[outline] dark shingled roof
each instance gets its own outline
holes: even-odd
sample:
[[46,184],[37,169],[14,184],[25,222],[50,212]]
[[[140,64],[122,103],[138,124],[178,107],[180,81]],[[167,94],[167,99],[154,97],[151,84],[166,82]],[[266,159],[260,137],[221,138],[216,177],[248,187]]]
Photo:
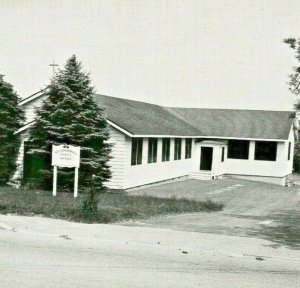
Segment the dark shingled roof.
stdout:
[[105,107],[107,119],[136,136],[141,135],[199,136],[206,136],[229,138],[271,139],[286,140],[289,134],[293,120],[291,116],[292,111],[241,110],[225,109],[180,108],[170,108],[142,102],[101,95],[95,95],[95,101],[101,106]]
[[120,127],[135,135],[162,135],[185,136],[199,136],[204,135],[201,131],[167,110],[160,106],[152,104],[136,101],[101,95],[95,95],[95,100],[97,104],[106,108],[105,111],[107,119],[118,125]]
[[288,138],[293,120],[291,116],[293,112],[291,111],[277,111],[255,110],[220,109],[209,109],[187,108],[168,108],[168,110],[189,123],[193,123],[193,127],[199,127],[204,134],[216,137],[241,138],[260,139],[273,139],[284,140]]

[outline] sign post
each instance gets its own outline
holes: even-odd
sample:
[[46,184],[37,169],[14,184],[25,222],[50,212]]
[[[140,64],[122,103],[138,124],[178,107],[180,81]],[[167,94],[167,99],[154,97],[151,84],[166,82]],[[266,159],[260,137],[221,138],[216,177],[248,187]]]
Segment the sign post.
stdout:
[[78,167],[75,167],[75,173],[74,188],[74,197],[75,199],[78,195]]
[[69,145],[52,145],[52,166],[54,166],[53,183],[53,196],[56,196],[57,192],[57,167],[60,167],[75,168],[74,194],[75,199],[78,195],[78,177],[80,162],[80,147],[73,146]]
[[57,192],[57,167],[55,164],[54,168],[53,181],[53,196],[56,196]]

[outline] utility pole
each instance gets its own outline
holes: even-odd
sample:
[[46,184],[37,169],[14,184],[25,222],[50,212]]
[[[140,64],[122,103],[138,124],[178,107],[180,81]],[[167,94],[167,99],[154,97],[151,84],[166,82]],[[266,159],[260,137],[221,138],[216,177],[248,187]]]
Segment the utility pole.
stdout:
[[52,64],[49,64],[49,66],[52,66],[53,70],[53,77],[55,74],[55,67],[58,67],[60,65],[56,64],[55,65],[54,59]]

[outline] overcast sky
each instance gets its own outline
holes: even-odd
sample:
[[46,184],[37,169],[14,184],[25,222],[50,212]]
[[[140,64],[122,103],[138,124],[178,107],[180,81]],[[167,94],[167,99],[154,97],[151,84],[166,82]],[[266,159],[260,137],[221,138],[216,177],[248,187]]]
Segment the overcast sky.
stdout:
[[171,106],[259,109],[278,110],[291,109],[293,99],[287,88],[287,76],[291,71],[291,67],[296,64],[293,53],[281,40],[289,36],[300,37],[300,0],[253,0],[249,1],[235,0],[200,0],[196,1],[176,0],[81,0],[0,0],[0,72],[6,75],[5,79],[13,85],[21,97],[27,97],[47,85],[53,72],[49,65],[53,60],[62,67],[67,59],[74,53],[82,63],[85,70],[91,72],[91,77],[98,93]]

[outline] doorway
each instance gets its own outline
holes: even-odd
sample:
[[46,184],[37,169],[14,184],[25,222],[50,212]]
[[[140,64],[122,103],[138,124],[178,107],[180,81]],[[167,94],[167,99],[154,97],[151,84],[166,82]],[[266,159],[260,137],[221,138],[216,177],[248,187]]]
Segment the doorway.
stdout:
[[210,171],[212,167],[213,151],[213,147],[201,147],[201,149],[200,170],[208,170]]

